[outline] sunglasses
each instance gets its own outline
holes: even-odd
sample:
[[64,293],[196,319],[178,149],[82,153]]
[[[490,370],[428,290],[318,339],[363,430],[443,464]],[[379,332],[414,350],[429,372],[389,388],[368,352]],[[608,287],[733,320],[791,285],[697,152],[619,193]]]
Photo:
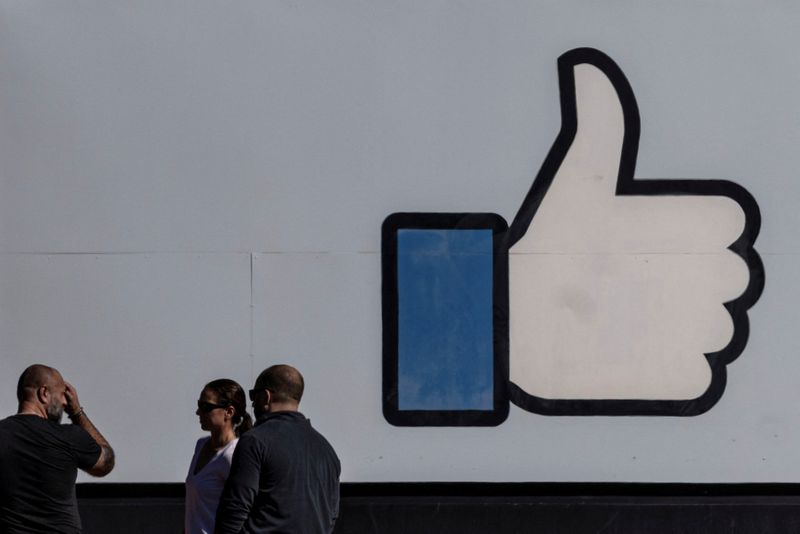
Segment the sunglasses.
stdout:
[[205,413],[209,413],[215,409],[220,408],[227,408],[230,404],[216,404],[202,401],[198,401],[197,406],[199,411]]
[[256,388],[254,389],[250,389],[248,392],[249,400],[252,401],[250,402],[255,401],[256,396],[260,393],[264,392],[267,388]]

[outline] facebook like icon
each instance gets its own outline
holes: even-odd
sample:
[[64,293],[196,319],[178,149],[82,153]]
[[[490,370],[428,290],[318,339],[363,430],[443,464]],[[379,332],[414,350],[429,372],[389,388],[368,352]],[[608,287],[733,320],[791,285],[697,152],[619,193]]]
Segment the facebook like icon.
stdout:
[[395,213],[388,216],[382,226],[383,414],[389,423],[400,426],[493,426],[506,420],[510,402],[527,411],[548,415],[697,415],[712,408],[724,393],[727,366],[744,351],[749,331],[748,312],[764,289],[764,266],[753,246],[760,228],[761,214],[755,199],[742,186],[727,180],[634,179],[640,129],[639,111],[631,88],[620,68],[602,52],[584,47],[565,53],[558,61],[562,119],[562,128],[510,227],[501,216],[491,213]]

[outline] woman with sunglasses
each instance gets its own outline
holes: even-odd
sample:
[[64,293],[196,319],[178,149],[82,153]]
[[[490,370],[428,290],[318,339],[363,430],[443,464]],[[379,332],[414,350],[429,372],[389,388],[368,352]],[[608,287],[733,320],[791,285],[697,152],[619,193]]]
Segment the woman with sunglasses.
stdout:
[[204,437],[198,440],[186,480],[186,498],[184,530],[185,534],[211,534],[214,530],[215,515],[221,493],[229,473],[233,452],[240,435],[252,427],[252,419],[246,411],[246,403],[245,392],[237,382],[229,379],[219,379],[208,383],[203,389],[198,400],[196,413],[199,417],[201,428],[210,432],[210,436]]

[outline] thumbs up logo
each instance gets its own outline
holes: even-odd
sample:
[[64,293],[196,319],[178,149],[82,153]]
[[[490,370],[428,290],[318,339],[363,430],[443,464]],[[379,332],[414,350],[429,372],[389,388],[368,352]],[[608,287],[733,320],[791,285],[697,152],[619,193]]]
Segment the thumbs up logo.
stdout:
[[[497,425],[506,417],[508,400],[530,412],[553,415],[697,415],[710,409],[722,396],[726,383],[726,367],[744,351],[749,331],[747,311],[760,296],[764,283],[764,267],[753,246],[760,227],[760,208],[743,187],[726,180],[634,179],[641,121],[633,92],[622,71],[607,55],[586,47],[568,52],[558,59],[562,128],[508,230],[494,214],[392,214],[383,228],[384,326],[384,413],[390,423],[405,425]],[[420,252],[403,245],[414,232],[438,233],[443,242],[466,231],[481,231],[495,238],[494,245],[461,250],[446,246]],[[492,332],[491,355],[484,341],[481,355],[464,349],[463,336],[449,339],[440,332]],[[492,299],[470,271],[472,263],[461,258],[490,257]],[[459,306],[457,298],[431,316],[428,309],[442,305],[433,288],[449,285],[469,307]],[[430,272],[396,269],[405,262],[418,263],[423,256],[453,268]],[[419,318],[444,317],[434,330],[423,332]],[[410,297],[402,289],[412,286],[427,296]],[[435,337],[433,344],[407,341]],[[485,297],[476,305],[475,289]],[[464,370],[484,377],[464,377]],[[484,399],[476,404],[464,399]]]

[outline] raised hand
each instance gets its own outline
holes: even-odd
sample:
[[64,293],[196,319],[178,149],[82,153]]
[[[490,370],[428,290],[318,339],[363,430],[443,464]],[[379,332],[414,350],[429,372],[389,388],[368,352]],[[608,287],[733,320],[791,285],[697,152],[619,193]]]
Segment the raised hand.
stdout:
[[77,412],[81,409],[80,403],[76,389],[69,383],[65,381],[65,393],[66,405],[65,409],[68,415],[71,415]]

